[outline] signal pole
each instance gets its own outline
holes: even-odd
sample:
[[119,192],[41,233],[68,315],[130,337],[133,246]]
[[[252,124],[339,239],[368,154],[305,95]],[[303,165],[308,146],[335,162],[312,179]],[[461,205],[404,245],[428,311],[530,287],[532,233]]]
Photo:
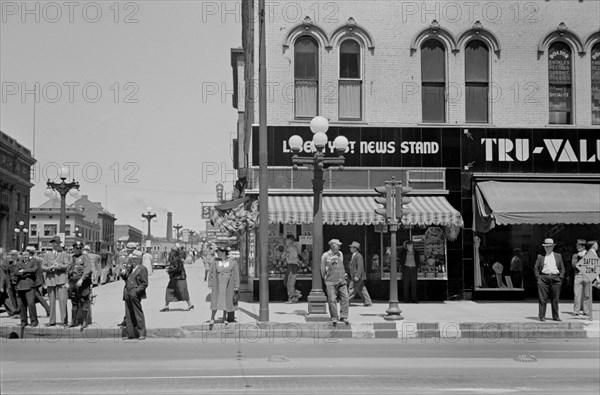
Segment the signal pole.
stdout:
[[384,209],[375,209],[376,213],[385,217],[385,221],[389,226],[391,239],[390,276],[390,295],[389,306],[386,312],[385,320],[403,320],[398,304],[397,251],[397,232],[398,228],[402,223],[402,218],[405,213],[404,205],[410,204],[410,198],[405,198],[404,195],[413,189],[409,187],[402,187],[402,181],[396,181],[393,176],[391,181],[386,181],[385,186],[376,187],[375,191],[384,196],[374,198],[376,202],[383,205]]

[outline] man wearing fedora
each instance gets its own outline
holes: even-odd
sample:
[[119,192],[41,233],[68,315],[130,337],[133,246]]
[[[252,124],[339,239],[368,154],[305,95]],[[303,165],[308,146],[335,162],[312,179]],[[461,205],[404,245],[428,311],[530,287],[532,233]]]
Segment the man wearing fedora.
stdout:
[[[345,269],[343,263],[343,255],[339,249],[341,242],[337,239],[333,239],[329,241],[330,250],[322,254],[321,261],[321,273],[326,285],[327,295],[331,321],[335,324],[338,320],[347,324],[349,308],[349,299]],[[340,312],[339,317],[336,300],[339,298],[340,302]]]
[[349,301],[352,301],[356,294],[360,294],[363,300],[363,306],[372,306],[372,302],[369,294],[364,282],[367,278],[365,269],[363,256],[360,252],[360,243],[354,241],[349,245],[352,256],[350,261],[349,268],[351,279],[351,283],[349,291]]
[[542,245],[545,251],[545,255],[538,255],[534,268],[534,273],[537,280],[539,299],[539,318],[541,322],[545,321],[546,308],[548,300],[550,299],[552,310],[552,317],[554,321],[562,321],[559,316],[559,297],[563,278],[565,273],[565,269],[561,255],[553,251],[555,244],[553,238],[546,238]]
[[587,241],[583,239],[577,239],[576,246],[577,252],[573,254],[571,263],[574,271],[574,307],[573,314],[576,315],[583,313],[583,315],[589,316],[589,300],[591,296],[591,284],[583,274],[577,267],[577,263],[585,256],[587,252],[586,248]]
[[49,297],[50,311],[50,318],[47,326],[52,326],[56,325],[56,302],[58,298],[60,314],[60,325],[68,325],[68,318],[67,305],[68,295],[67,270],[71,259],[69,254],[59,250],[61,241],[60,236],[55,236],[50,240],[50,244],[53,250],[45,253],[42,258],[42,268]]

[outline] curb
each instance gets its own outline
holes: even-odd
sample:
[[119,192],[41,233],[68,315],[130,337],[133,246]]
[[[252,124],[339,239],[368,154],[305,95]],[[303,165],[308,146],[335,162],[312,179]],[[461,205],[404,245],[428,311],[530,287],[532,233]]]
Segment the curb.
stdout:
[[[422,341],[449,342],[484,340],[493,343],[501,339],[512,339],[516,342],[536,342],[540,339],[583,338],[600,338],[600,326],[598,321],[587,323],[549,323],[529,322],[499,323],[493,322],[487,323],[467,322],[463,323],[449,322],[411,322],[400,321],[372,323],[340,324],[334,327],[330,322],[300,323],[234,323],[226,326],[219,323],[212,326],[206,323],[199,325],[174,328],[147,329],[147,338],[196,338],[204,341],[213,340],[244,342],[274,341],[274,339],[283,339],[289,342],[297,342],[301,340],[328,341],[339,341],[339,339],[398,339],[404,341],[411,339],[418,339]],[[78,328],[42,327],[26,327],[22,333],[19,325],[3,325],[0,329],[0,337],[3,343],[10,339],[55,342],[82,339],[91,342],[96,342],[101,339],[111,339],[115,341],[135,342],[137,339],[128,340],[121,337],[122,329],[117,327],[102,328],[94,324],[82,331]]]

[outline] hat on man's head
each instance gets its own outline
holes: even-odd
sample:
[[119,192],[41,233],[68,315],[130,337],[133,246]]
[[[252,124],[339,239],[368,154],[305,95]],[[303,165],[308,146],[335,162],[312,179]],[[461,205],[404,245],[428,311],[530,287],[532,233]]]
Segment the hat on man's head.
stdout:
[[132,255],[135,257],[139,257],[143,255],[141,251],[136,249],[136,251],[135,249],[132,253]]
[[577,239],[577,240],[576,244],[579,245],[583,245],[584,247],[587,243],[588,242],[584,239]]
[[54,236],[50,239],[49,243],[61,243],[62,241],[60,237],[58,236]]
[[555,244],[553,239],[551,238],[546,238],[542,244],[542,246],[554,246]]
[[83,248],[83,244],[79,241],[76,242],[71,246],[75,249],[81,249]]
[[216,251],[220,251],[229,253],[231,250],[232,249],[228,246],[217,246]]
[[129,242],[126,244],[126,248],[129,249],[135,249],[137,247],[137,243],[133,242]]
[[89,245],[85,245],[83,248],[83,250],[91,251],[91,247]]
[[25,250],[28,252],[32,252],[34,253],[36,252],[36,248],[33,246],[27,246]]
[[331,239],[328,244],[330,245],[337,244],[339,246],[343,245],[342,244],[338,239]]
[[14,254],[18,254],[19,253],[18,251],[13,249],[14,250],[10,250],[9,253],[10,255]]
[[355,241],[354,241],[348,246],[350,247],[357,248],[355,249],[360,249],[360,243],[359,243]]

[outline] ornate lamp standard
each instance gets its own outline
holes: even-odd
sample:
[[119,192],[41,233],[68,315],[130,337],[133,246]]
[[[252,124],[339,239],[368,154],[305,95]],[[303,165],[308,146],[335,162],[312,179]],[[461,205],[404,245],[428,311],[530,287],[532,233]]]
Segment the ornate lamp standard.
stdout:
[[147,207],[147,211],[146,213],[142,213],[142,222],[147,219],[148,225],[147,239],[151,239],[151,221],[154,220],[154,222],[157,222],[156,216],[157,217],[156,213],[153,212],[151,207]]
[[75,239],[75,241],[82,241],[83,243],[82,236],[83,236],[81,232],[79,231],[82,230],[78,227],[75,227],[73,235]]
[[26,238],[28,234],[29,230],[27,226],[24,221],[20,221],[16,223],[16,226],[14,230],[16,239],[15,242],[16,247],[21,251],[24,249],[25,245],[27,242]]
[[59,232],[63,234],[65,233],[66,221],[66,196],[68,192],[75,200],[79,194],[79,183],[73,179],[72,182],[65,182],[69,175],[69,172],[67,168],[61,169],[60,183],[51,182],[48,178],[47,184],[47,188],[44,193],[46,197],[51,198],[59,194],[61,199],[60,217]]
[[323,250],[322,194],[324,185],[323,174],[323,169],[333,166],[337,166],[341,169],[345,161],[343,154],[348,146],[348,139],[343,136],[336,137],[333,143],[337,157],[326,157],[324,151],[328,139],[326,133],[329,126],[328,120],[320,115],[311,120],[310,128],[313,133],[312,146],[314,152],[313,156],[302,157],[298,155],[304,145],[302,138],[297,135],[291,136],[288,142],[293,154],[292,161],[295,170],[299,164],[313,169],[313,251],[312,274],[312,288],[308,298],[308,311],[307,320],[321,320],[319,314],[326,314],[326,298],[322,288],[322,283],[320,267]]
[[173,225],[173,227],[176,231],[176,242],[179,242],[180,235],[180,231],[183,227],[184,226],[180,224],[179,221],[175,224],[177,225]]

